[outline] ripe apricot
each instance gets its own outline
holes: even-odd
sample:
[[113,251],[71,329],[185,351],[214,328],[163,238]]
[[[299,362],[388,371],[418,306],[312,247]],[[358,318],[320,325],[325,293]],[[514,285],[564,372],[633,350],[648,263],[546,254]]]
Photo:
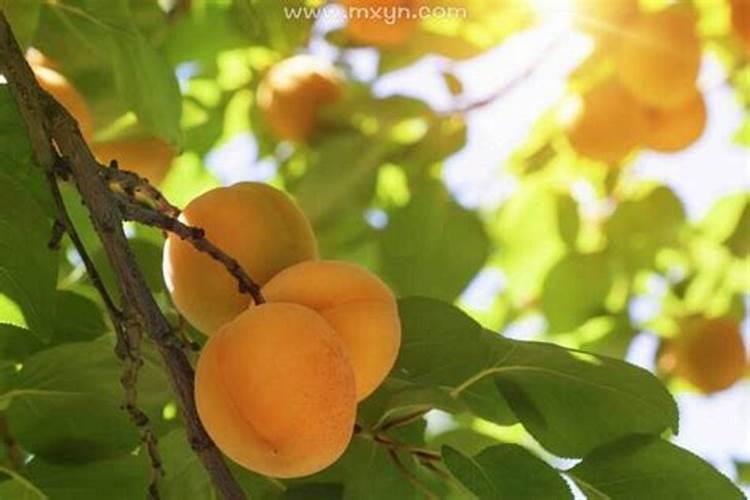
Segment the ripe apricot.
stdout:
[[595,160],[613,164],[620,161],[642,143],[645,124],[645,118],[641,105],[615,80],[611,79],[593,88],[581,98],[580,108],[568,126],[568,137],[573,148],[580,154]]
[[196,369],[195,396],[198,413],[208,433],[227,456],[248,469],[269,476],[285,478],[309,475],[325,468],[337,460],[345,450],[352,436],[355,421],[356,405],[353,371],[339,341],[329,324],[311,309],[295,304],[274,303],[251,307],[220,329],[203,348]]
[[750,0],[730,0],[732,25],[735,33],[743,43],[746,53],[750,55]]
[[271,279],[262,290],[265,298],[272,302],[288,302],[301,304],[315,310],[331,324],[341,340],[354,369],[358,402],[368,396],[379,386],[395,363],[400,345],[401,331],[397,307],[393,293],[378,277],[365,269],[350,263],[335,261],[310,261],[297,264],[282,271]]
[[415,29],[417,24],[417,12],[422,2],[418,0],[343,0],[343,4],[347,11],[348,22],[346,30],[350,38],[357,43],[382,47],[392,47],[404,43]]
[[335,68],[326,62],[308,55],[298,55],[282,61],[273,66],[259,84],[257,95],[258,104],[267,121],[272,132],[278,139],[302,142],[309,138],[316,126],[319,112],[324,105],[334,102],[340,97],[342,90],[341,80]]
[[669,108],[681,105],[693,96],[701,59],[701,44],[695,28],[695,14],[687,7],[677,5],[652,14],[643,14],[624,27],[626,37],[616,54],[616,64],[619,78],[625,87],[636,97],[651,106]]
[[644,140],[645,145],[654,150],[664,152],[674,152],[684,149],[697,140],[702,134],[706,127],[707,115],[705,103],[702,94],[696,90],[695,96],[684,104],[676,108],[670,109],[649,108],[646,112],[646,119],[648,123]]
[[174,147],[159,138],[155,138],[127,139],[92,145],[92,150],[100,162],[107,164],[113,159],[117,160],[119,168],[132,171],[145,178],[152,184],[157,185],[162,181],[176,155],[176,151]]
[[691,317],[682,321],[680,335],[666,341],[659,358],[659,367],[665,372],[677,375],[687,381],[706,394],[714,393],[730,387],[743,377],[748,365],[747,355],[738,322],[727,318],[718,318],[710,319],[699,317]]
[[[265,284],[272,276],[287,267],[301,261],[317,258],[317,244],[310,224],[297,206],[285,193],[262,183],[242,182],[232,186],[213,189],[192,200],[182,212],[180,219],[184,223],[204,229],[207,238],[230,256],[236,259],[244,270],[261,285]],[[190,323],[204,333],[210,335],[247,308],[251,300],[247,294],[240,293],[237,282],[221,264],[209,256],[194,249],[190,243],[170,233],[164,249],[163,268],[166,283],[176,307]]]
[[92,114],[86,102],[83,97],[69,82],[65,77],[55,70],[45,66],[32,64],[32,69],[40,86],[65,107],[77,122],[83,136],[88,141],[94,130],[94,122]]

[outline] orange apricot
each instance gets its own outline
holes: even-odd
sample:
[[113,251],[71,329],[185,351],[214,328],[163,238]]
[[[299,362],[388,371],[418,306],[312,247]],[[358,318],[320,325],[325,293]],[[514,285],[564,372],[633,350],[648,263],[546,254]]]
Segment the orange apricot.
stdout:
[[741,41],[743,43],[746,53],[750,55],[750,0],[730,0],[731,12],[731,20],[734,31]]
[[616,54],[616,65],[619,78],[625,87],[636,97],[651,106],[669,108],[681,105],[693,96],[701,59],[701,43],[695,27],[696,17],[693,11],[685,6],[678,5],[650,14],[642,14],[624,27],[626,37]]
[[361,44],[382,47],[391,47],[403,44],[414,31],[417,25],[417,16],[418,10],[422,3],[420,0],[343,0],[343,4],[347,12],[348,23],[346,29],[347,33],[352,40]]
[[354,429],[356,405],[353,371],[339,341],[329,324],[311,309],[295,304],[273,303],[249,308],[211,337],[203,348],[196,368],[195,397],[198,413],[208,433],[223,452],[237,463],[257,473],[280,478],[305,476],[322,470],[337,460],[347,447]]
[[92,146],[92,150],[99,161],[107,165],[111,159],[117,160],[119,168],[134,172],[148,180],[152,185],[159,185],[168,171],[170,166],[176,155],[176,149],[166,142],[156,137],[138,139],[127,139],[95,144]]
[[656,151],[667,152],[675,152],[686,148],[698,139],[706,128],[707,115],[705,103],[702,94],[696,91],[695,96],[684,104],[676,108],[668,109],[650,108],[646,110],[646,118],[648,125],[644,139],[644,145]]
[[572,146],[578,153],[591,159],[615,165],[641,144],[645,126],[645,119],[642,107],[616,80],[610,80],[596,86],[582,97],[578,111],[567,128],[568,137]]
[[40,86],[65,107],[70,114],[77,122],[83,136],[87,141],[92,136],[94,129],[94,123],[93,116],[86,102],[83,97],[69,82],[64,76],[55,70],[45,66],[39,65],[32,65],[32,69]]
[[691,317],[682,321],[678,336],[666,341],[659,357],[659,367],[665,372],[679,376],[707,395],[729,388],[743,377],[748,367],[748,359],[738,321],[726,318],[709,319],[700,317]]
[[306,55],[298,55],[279,62],[270,69],[259,85],[257,95],[258,105],[272,132],[278,139],[302,142],[309,138],[317,125],[319,112],[322,107],[337,100],[342,94],[341,80],[335,68],[325,61]]
[[[317,245],[313,231],[305,216],[288,195],[268,185],[254,182],[242,182],[232,186],[213,189],[192,200],[181,213],[180,220],[186,224],[204,229],[207,238],[239,263],[248,274],[261,285],[265,284],[271,277],[286,267],[302,261],[317,258]],[[209,256],[194,249],[190,243],[170,233],[164,248],[163,268],[165,281],[177,309],[188,321],[205,334],[210,335],[247,308],[252,300],[247,294],[240,293],[237,281],[222,265]]]
[[639,11],[639,0],[574,0],[574,5],[577,26],[590,33],[607,37],[619,38],[622,34],[622,26],[636,16]]
[[354,369],[358,402],[367,397],[382,383],[396,361],[401,341],[401,328],[395,297],[387,285],[371,272],[354,264],[336,261],[310,261],[297,264],[282,271],[271,279],[261,291],[269,302],[288,302],[301,304],[315,310],[333,326],[341,341]]

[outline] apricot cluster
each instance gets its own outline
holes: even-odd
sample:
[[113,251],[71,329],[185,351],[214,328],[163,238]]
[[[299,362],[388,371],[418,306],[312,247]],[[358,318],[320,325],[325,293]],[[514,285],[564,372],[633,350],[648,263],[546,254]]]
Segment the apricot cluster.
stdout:
[[258,473],[283,478],[309,475],[331,465],[345,450],[353,433],[357,403],[372,393],[382,382],[395,363],[402,333],[394,294],[376,275],[352,263],[319,260],[314,233],[303,213],[286,194],[265,184],[247,182],[212,190],[191,201],[180,216],[183,222],[204,229],[206,237],[237,261],[243,269],[260,284],[265,303],[255,304],[247,294],[240,293],[235,278],[220,264],[176,236],[169,236],[164,251],[164,277],[177,310],[208,337],[196,369],[195,394],[198,413],[207,431],[227,457]]
[[730,318],[706,318],[699,316],[684,318],[680,323],[680,329],[676,336],[665,341],[659,355],[658,364],[659,370],[668,375],[677,376],[688,382],[704,394],[710,394],[724,390],[732,386],[746,374],[748,369],[748,358],[738,321]]
[[581,96],[577,112],[566,124],[570,144],[580,154],[592,159],[614,165],[642,146],[658,152],[676,152],[688,147],[701,136],[706,126],[707,116],[704,98],[696,84],[701,58],[701,44],[696,29],[696,14],[686,5],[677,5],[654,12],[640,12],[637,0],[619,0],[608,2],[589,0],[578,0],[579,26],[593,35],[599,47],[599,55],[605,51],[609,54],[611,73]]

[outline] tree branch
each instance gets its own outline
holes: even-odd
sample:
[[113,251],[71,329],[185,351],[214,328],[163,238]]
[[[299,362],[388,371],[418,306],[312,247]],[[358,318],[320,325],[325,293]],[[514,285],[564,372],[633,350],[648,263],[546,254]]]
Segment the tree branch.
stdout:
[[194,372],[190,363],[172,333],[172,329],[153,298],[138,267],[123,230],[120,211],[100,173],[101,168],[83,139],[75,121],[65,109],[40,88],[15,39],[5,16],[0,11],[0,70],[4,75],[26,125],[32,147],[35,162],[48,173],[55,173],[55,144],[70,168],[70,174],[90,214],[94,226],[113,269],[122,301],[141,331],[145,331],[156,344],[179,402],[189,441],[208,473],[215,487],[224,498],[230,500],[244,500],[245,495],[230,473],[219,452],[200,422],[193,397]]

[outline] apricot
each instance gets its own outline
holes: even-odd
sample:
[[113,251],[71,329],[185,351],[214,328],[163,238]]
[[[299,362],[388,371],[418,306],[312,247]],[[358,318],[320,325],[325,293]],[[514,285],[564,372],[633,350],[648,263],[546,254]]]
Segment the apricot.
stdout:
[[304,476],[320,471],[337,460],[347,447],[353,432],[356,410],[354,375],[340,343],[330,325],[311,309],[295,304],[273,303],[249,308],[211,337],[203,348],[196,369],[195,396],[198,413],[208,433],[223,452],[237,463],[257,473],[280,478]]
[[750,54],[750,0],[730,0],[731,14],[731,20],[734,31],[743,44],[747,54]]
[[654,150],[664,152],[673,152],[681,150],[689,146],[701,136],[706,127],[707,115],[705,103],[702,94],[696,90],[695,96],[684,104],[674,109],[667,109],[651,108],[646,111],[646,117],[648,124],[644,140],[645,145]]
[[616,54],[616,65],[619,78],[625,87],[636,97],[650,106],[668,108],[682,105],[693,96],[701,59],[701,44],[695,28],[696,17],[692,10],[685,6],[677,5],[652,14],[643,14],[624,27],[626,37]]
[[318,121],[318,116],[322,107],[336,101],[341,96],[342,90],[341,79],[335,68],[326,62],[308,55],[298,55],[279,62],[270,69],[259,85],[257,95],[258,105],[274,135],[279,139],[300,142],[307,140],[314,131]]
[[611,79],[592,89],[582,97],[579,110],[567,127],[568,137],[572,146],[578,153],[591,159],[615,165],[642,143],[645,126],[645,118],[641,104],[615,80]]
[[271,279],[261,291],[269,302],[288,302],[300,304],[313,309],[329,322],[339,337],[350,360],[355,374],[357,400],[361,401],[373,392],[385,378],[395,363],[401,340],[401,329],[395,297],[389,288],[376,275],[361,267],[350,263],[335,261],[310,261],[297,264],[282,271]]
[[418,10],[422,3],[420,0],[343,0],[343,4],[347,11],[348,21],[346,31],[351,40],[361,44],[382,47],[393,47],[403,44],[416,29]]
[[[246,272],[261,285],[265,284],[271,277],[286,267],[302,261],[317,258],[317,245],[312,228],[304,215],[297,206],[285,193],[265,184],[253,182],[242,182],[232,186],[213,189],[192,200],[181,213],[180,221],[204,229],[207,238],[239,263]],[[222,265],[211,257],[194,249],[190,243],[170,233],[164,248],[163,271],[166,284],[176,308],[188,321],[205,334],[210,335],[250,306],[251,298],[246,294],[240,293],[237,281]]]
[[748,367],[747,355],[738,321],[726,318],[709,319],[700,317],[692,317],[683,320],[679,336],[666,341],[659,357],[659,367],[665,372],[679,376],[707,395],[729,388],[743,377]]
[[[94,130],[94,123],[93,116],[84,98],[69,82],[64,76],[52,68],[45,66],[32,64],[31,67],[40,86],[60,103],[71,115],[77,122],[80,130],[84,138],[88,141],[92,135]],[[43,59],[36,59],[40,61]]]
[[170,166],[176,155],[176,149],[166,142],[156,137],[137,139],[127,139],[92,145],[92,150],[99,161],[107,165],[111,159],[117,160],[119,168],[137,173],[138,175],[147,179],[152,185],[159,185],[168,171]]

